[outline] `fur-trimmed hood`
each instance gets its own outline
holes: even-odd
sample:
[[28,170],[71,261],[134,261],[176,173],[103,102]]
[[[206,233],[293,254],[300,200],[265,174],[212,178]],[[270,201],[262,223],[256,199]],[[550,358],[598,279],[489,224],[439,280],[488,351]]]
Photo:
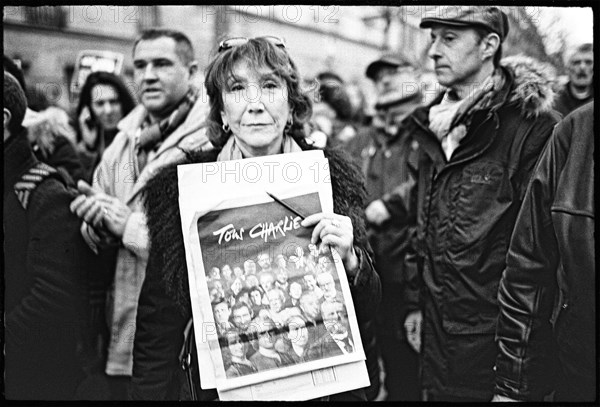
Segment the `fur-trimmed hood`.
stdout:
[[521,105],[523,114],[529,117],[534,117],[545,112],[549,112],[552,108],[555,94],[553,87],[555,80],[555,75],[554,68],[548,64],[540,62],[533,58],[520,54],[501,59],[501,66],[509,70],[513,78],[513,84],[511,92],[509,96],[509,102],[516,102]]
[[[220,149],[190,152],[184,161],[168,165],[149,181],[143,191],[143,198],[151,248],[148,262],[147,277],[152,273],[159,273],[167,291],[183,313],[190,311],[189,287],[185,252],[183,240],[179,208],[178,193],[177,164],[215,162]],[[353,220],[355,244],[364,248],[369,248],[363,216],[366,194],[362,174],[359,167],[353,163],[345,152],[335,149],[324,149],[325,157],[329,160],[332,189],[334,200],[334,212],[348,216]],[[303,149],[312,149],[305,145]]]

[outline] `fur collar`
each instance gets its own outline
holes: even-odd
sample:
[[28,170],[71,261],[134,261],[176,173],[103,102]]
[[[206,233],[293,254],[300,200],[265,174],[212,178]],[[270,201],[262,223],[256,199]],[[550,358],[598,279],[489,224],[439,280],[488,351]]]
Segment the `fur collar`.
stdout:
[[514,55],[502,59],[501,65],[509,70],[513,78],[513,83],[509,98],[509,102],[513,102],[521,105],[522,113],[527,117],[535,117],[542,113],[551,111],[555,94],[553,88],[555,80],[555,73],[553,67],[547,64],[538,61],[533,58],[522,55]]
[[[184,315],[189,315],[190,310],[189,287],[178,201],[177,164],[214,162],[220,150],[216,149],[209,151],[199,151],[189,152],[183,161],[163,167],[158,174],[147,183],[142,196],[146,212],[150,243],[150,253],[146,275],[153,280],[162,280],[163,286],[170,298],[172,298]],[[353,223],[355,243],[364,248],[368,248],[367,236],[363,218],[364,204],[366,197],[362,173],[359,167],[355,165],[344,151],[336,149],[324,149],[325,156],[329,161],[335,212],[351,217]],[[302,149],[307,150],[312,148],[304,144]]]

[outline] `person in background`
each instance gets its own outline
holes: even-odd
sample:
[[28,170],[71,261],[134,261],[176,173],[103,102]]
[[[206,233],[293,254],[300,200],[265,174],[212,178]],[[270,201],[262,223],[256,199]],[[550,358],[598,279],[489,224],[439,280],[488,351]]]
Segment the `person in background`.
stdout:
[[557,126],[536,167],[513,231],[508,254],[506,268],[500,281],[498,298],[500,311],[496,338],[499,343],[499,352],[496,362],[496,381],[494,401],[542,401],[552,372],[552,357],[557,356],[559,366],[553,402],[577,402],[581,403],[597,401],[597,373],[596,344],[597,303],[595,257],[594,140],[594,102],[567,115]]
[[93,188],[83,181],[78,182],[79,196],[71,203],[71,209],[82,220],[81,232],[89,246],[98,253],[114,248],[118,250],[114,278],[108,294],[107,318],[110,327],[106,375],[112,389],[112,398],[119,400],[127,399],[133,364],[133,340],[135,335],[139,293],[145,277],[149,247],[145,210],[142,204],[141,192],[146,183],[160,168],[185,156],[184,151],[193,148],[203,149],[210,146],[204,127],[205,107],[198,90],[191,85],[191,79],[198,69],[190,39],[181,32],[164,29],[152,29],[143,32],[134,43],[133,52],[134,77],[138,87],[140,103],[120,124],[120,130],[111,144],[104,152],[93,176]]
[[362,128],[348,146],[348,151],[360,164],[365,176],[369,202],[365,211],[370,241],[375,257],[375,266],[382,283],[382,308],[376,320],[376,339],[385,372],[386,401],[418,401],[420,397],[418,370],[418,355],[407,342],[402,323],[408,311],[403,289],[407,271],[404,265],[404,258],[407,253],[414,228],[398,223],[392,218],[383,221],[380,215],[386,212],[384,196],[391,193],[403,183],[414,180],[413,174],[417,167],[417,143],[411,136],[406,119],[413,110],[420,105],[422,98],[415,69],[409,62],[396,55],[387,54],[369,64],[365,75],[374,82],[377,92],[376,113],[370,126]]
[[[22,125],[28,129],[27,135],[37,160],[45,163],[59,170],[71,187],[80,179],[84,179],[84,170],[75,148],[75,132],[69,123],[69,117],[65,111],[55,106],[47,106],[40,112],[28,108]],[[3,60],[4,71],[11,73],[18,81],[22,89],[26,89],[25,77],[21,70],[12,59],[4,55]]]
[[502,59],[502,44],[509,32],[508,16],[497,7],[479,6],[456,7],[441,7],[421,20],[420,27],[430,29],[431,42],[427,53],[433,61],[438,81],[447,89],[428,106],[417,108],[411,115],[407,124],[412,137],[419,143],[419,164],[414,184],[394,195],[399,199],[386,205],[398,222],[415,223],[417,228],[413,246],[405,259],[416,259],[415,280],[407,282],[407,305],[410,311],[404,323],[408,341],[420,354],[421,383],[426,401],[490,401],[494,390],[494,364],[498,350],[495,339],[498,311],[497,290],[505,265],[511,233],[534,166],[558,119],[558,114],[552,110],[552,79],[548,67],[524,56]]
[[[353,121],[354,108],[346,91],[344,82],[339,75],[332,72],[323,72],[316,76],[319,83],[319,91],[313,107],[313,114],[311,122],[313,128],[312,132],[309,139],[321,143],[319,138],[312,133],[319,132],[326,134],[326,145],[332,147],[344,145],[356,135],[356,127]],[[316,145],[318,148],[323,146]]]
[[117,126],[123,117],[127,116],[135,106],[135,101],[121,79],[112,73],[97,71],[90,74],[82,86],[76,111],[77,122],[77,148],[85,173],[85,181],[91,184],[93,173],[104,151],[112,142],[119,130]]
[[565,116],[574,110],[592,101],[594,97],[594,82],[593,71],[594,61],[593,44],[587,43],[579,46],[572,50],[567,62],[567,71],[569,80],[558,93],[554,102],[554,109]]
[[80,384],[85,377],[87,364],[89,303],[87,287],[88,270],[94,263],[93,255],[79,234],[79,221],[68,209],[74,195],[63,176],[54,168],[37,160],[27,138],[27,130],[22,125],[27,105],[25,94],[14,76],[4,71],[3,95],[4,161],[3,223],[4,239],[4,314],[4,388],[6,400],[72,400],[83,396],[77,393]]

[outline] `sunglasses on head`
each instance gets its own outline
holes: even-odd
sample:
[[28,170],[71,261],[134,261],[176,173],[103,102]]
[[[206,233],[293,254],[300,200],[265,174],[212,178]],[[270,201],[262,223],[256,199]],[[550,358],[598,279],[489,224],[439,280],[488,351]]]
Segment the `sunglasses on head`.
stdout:
[[[251,39],[246,37],[234,37],[221,41],[219,45],[218,52],[219,53],[247,43]],[[263,36],[259,37],[255,37],[254,39],[263,39],[267,40],[277,46],[281,48],[285,49],[285,43],[283,39],[278,37],[272,36]]]

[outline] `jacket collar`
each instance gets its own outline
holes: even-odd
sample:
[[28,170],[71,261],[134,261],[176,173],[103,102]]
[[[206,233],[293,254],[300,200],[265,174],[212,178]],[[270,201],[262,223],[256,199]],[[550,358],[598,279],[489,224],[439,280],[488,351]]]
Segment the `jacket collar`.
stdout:
[[[440,142],[429,128],[429,111],[432,106],[439,104],[444,96],[443,93],[439,95],[427,106],[416,109],[414,113],[409,117],[416,131],[410,131],[414,135],[420,146],[423,150],[431,159],[438,173],[445,167],[448,162],[445,157]],[[515,81],[513,72],[505,67],[501,67],[504,78],[504,85],[494,96],[490,107],[477,111],[470,126],[476,126],[487,118],[495,117],[496,111],[507,104],[518,103],[518,101],[509,99],[512,93]],[[472,129],[469,129],[467,137],[463,141],[464,144],[468,143],[470,148],[466,151],[463,149],[459,148],[453,158],[452,163],[461,162],[472,157],[483,153],[487,147],[492,143],[496,135],[496,131],[484,134],[478,134],[476,139],[473,138]]]
[[8,143],[4,147],[4,195],[6,195],[7,191],[11,191],[14,185],[22,174],[38,162],[34,155],[28,140],[26,129],[22,133],[12,136]]

